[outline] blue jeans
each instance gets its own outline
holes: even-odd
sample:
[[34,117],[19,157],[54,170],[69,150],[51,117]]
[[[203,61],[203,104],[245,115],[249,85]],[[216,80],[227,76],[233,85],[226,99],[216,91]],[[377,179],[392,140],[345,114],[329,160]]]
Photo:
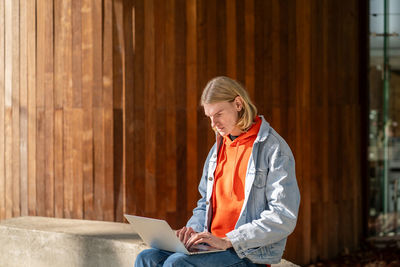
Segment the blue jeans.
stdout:
[[264,265],[255,264],[246,259],[241,259],[237,256],[236,252],[232,249],[226,251],[220,252],[191,255],[186,255],[182,253],[175,253],[157,249],[147,249],[141,252],[137,257],[135,263],[135,267],[157,267],[166,266],[170,267],[175,266],[196,266],[209,267],[214,266],[221,267],[225,266],[236,267],[247,267],[266,266]]

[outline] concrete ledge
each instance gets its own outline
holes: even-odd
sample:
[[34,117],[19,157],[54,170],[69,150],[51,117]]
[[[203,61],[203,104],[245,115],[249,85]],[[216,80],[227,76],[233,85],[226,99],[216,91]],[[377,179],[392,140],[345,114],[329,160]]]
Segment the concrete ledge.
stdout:
[[38,217],[19,217],[1,221],[0,226],[0,267],[7,267],[13,266],[33,267],[58,266],[62,267],[85,266],[128,266],[132,267],[137,254],[146,247],[137,234],[135,234],[131,226],[127,224],[119,223],[94,221],[50,218]]
[[[99,267],[113,266],[132,267],[136,257],[141,251],[147,247],[129,224],[97,221],[52,218],[42,217],[19,217],[6,220],[0,222],[0,267],[44,267],[48,266],[69,267],[81,266],[88,267],[94,266]],[[288,267],[297,266],[287,261],[283,260],[280,264],[274,264],[273,267]]]

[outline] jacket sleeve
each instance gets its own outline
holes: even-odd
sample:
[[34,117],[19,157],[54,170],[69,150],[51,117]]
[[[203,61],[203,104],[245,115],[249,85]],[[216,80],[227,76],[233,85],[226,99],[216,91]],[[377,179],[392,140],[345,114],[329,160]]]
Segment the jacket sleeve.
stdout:
[[207,188],[207,184],[208,170],[209,160],[212,155],[215,148],[215,144],[212,149],[210,151],[203,167],[203,171],[201,179],[198,188],[201,198],[198,200],[196,209],[194,208],[192,217],[188,221],[186,226],[188,227],[192,227],[196,232],[200,232],[204,231],[204,229],[206,222],[206,204]]
[[296,224],[300,199],[300,195],[295,175],[295,165],[294,158],[289,148],[287,153],[282,153],[278,145],[273,148],[268,148],[271,150],[268,154],[269,168],[266,181],[266,188],[265,192],[268,203],[266,210],[262,211],[259,218],[243,225],[232,231],[226,234],[240,258],[245,257],[256,248],[272,244],[277,242],[288,236],[294,229]]

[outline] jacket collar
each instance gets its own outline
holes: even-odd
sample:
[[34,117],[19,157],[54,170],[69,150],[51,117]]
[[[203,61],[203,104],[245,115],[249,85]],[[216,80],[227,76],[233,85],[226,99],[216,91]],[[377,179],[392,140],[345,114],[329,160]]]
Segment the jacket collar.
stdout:
[[254,143],[261,142],[265,141],[269,134],[271,128],[269,123],[265,120],[264,116],[260,115],[259,115],[262,121],[261,124],[257,137]]

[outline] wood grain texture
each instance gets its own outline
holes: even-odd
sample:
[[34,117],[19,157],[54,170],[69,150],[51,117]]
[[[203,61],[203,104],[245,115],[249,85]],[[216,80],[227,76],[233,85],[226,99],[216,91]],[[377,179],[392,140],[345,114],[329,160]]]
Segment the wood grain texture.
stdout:
[[20,57],[19,44],[20,38],[19,25],[19,1],[12,1],[12,53],[12,122],[12,179],[13,191],[12,196],[13,208],[12,210],[13,216],[20,216],[20,163],[21,165],[20,156],[20,84]]
[[83,1],[71,1],[71,27],[72,33],[71,40],[72,46],[71,50],[72,56],[72,60],[71,64],[72,68],[71,70],[72,74],[72,88],[71,86],[72,94],[72,107],[77,108],[83,107],[82,106],[82,47],[82,9]]
[[53,217],[54,215],[54,194],[55,196],[54,187],[54,51],[54,43],[53,36],[54,38],[53,23],[53,0],[49,1],[46,1],[45,12],[45,24],[44,28],[45,32],[45,42],[44,59],[45,63],[44,68],[44,92],[45,96],[44,127],[44,140],[45,166],[45,212],[46,216]]
[[0,218],[5,218],[6,211],[5,198],[6,189],[5,186],[5,124],[5,5],[4,1],[0,1]]
[[[133,191],[135,187],[134,164],[135,157],[133,153],[126,153],[129,151],[135,151],[135,117],[134,109],[135,101],[134,103],[135,88],[134,84],[135,76],[134,62],[135,56],[135,41],[133,37],[135,34],[135,3],[132,1],[124,1],[124,25],[123,29],[125,38],[125,46],[127,47],[125,56],[126,60],[124,61],[125,75],[125,90],[124,99],[130,99],[130,101],[125,101],[125,110],[129,110],[132,112],[125,112],[124,124],[125,124],[124,134],[125,146],[124,144],[126,166],[125,171],[125,180],[124,191],[126,195],[124,208],[122,212],[132,213],[135,209],[135,192]],[[124,216],[121,213],[119,217]]]
[[[104,209],[104,219],[111,221],[115,220],[114,211],[115,207],[114,205],[115,201],[114,192],[114,180],[109,177],[114,177],[114,162],[120,159],[114,159],[113,144],[112,140],[114,140],[113,107],[113,33],[113,0],[103,0],[103,6],[104,16],[102,22],[103,33],[102,40],[102,89],[103,87],[102,101],[104,108],[104,144],[104,174],[107,179],[105,179],[104,188],[99,188],[104,192],[99,195],[95,196],[95,207],[102,208]],[[98,186],[96,182],[94,186]],[[98,216],[96,212],[96,218]]]
[[234,78],[232,79],[237,79],[237,71],[236,73],[237,65],[237,37],[236,10],[236,0],[226,0],[226,21],[227,29],[226,33],[227,39],[227,45],[226,49],[227,57],[226,55],[227,61],[227,76]]
[[28,215],[36,215],[36,144],[36,13],[31,11],[36,9],[36,0],[29,0],[27,3],[27,42],[28,52],[27,56],[28,74]]
[[170,96],[167,92],[165,83],[167,75],[165,55],[166,55],[165,49],[166,33],[165,20],[166,22],[165,1],[155,0],[154,3],[154,24],[155,62],[155,88],[154,92],[155,104],[154,102],[155,108],[154,123],[155,139],[154,141],[156,150],[154,151],[155,155],[154,159],[156,160],[155,165],[156,189],[156,194],[166,196],[165,201],[158,201],[156,204],[156,217],[166,217],[167,206],[168,202],[167,197],[170,190],[168,187],[167,182],[168,173],[166,173],[166,166],[165,162],[158,161],[155,157],[166,158],[166,144],[170,137],[166,135],[167,128],[166,121],[166,109],[167,111],[166,101]]
[[186,187],[184,190],[187,194],[185,201],[182,205],[185,210],[185,217],[188,207],[186,206],[193,207],[194,196],[196,195],[196,190],[192,187],[198,181],[200,174],[198,173],[197,142],[197,105],[198,101],[197,96],[197,32],[196,28],[197,20],[197,10],[196,1],[192,0],[186,2],[186,23],[187,27],[186,44],[186,98],[186,122],[187,120],[186,129],[186,156],[185,161],[187,166],[186,171],[187,171],[186,176]]
[[28,42],[28,29],[27,20],[28,6],[26,1],[21,1],[20,4],[20,163],[20,202],[21,216],[28,216],[28,64],[28,55],[27,57],[28,50],[27,46]]
[[69,135],[71,139],[71,154],[70,154],[72,166],[72,180],[73,189],[72,196],[72,218],[83,219],[84,217],[84,203],[83,194],[84,190],[83,177],[83,139],[84,129],[83,125],[84,117],[84,109],[74,108],[69,111],[70,112],[69,116],[71,131]]
[[113,58],[113,107],[114,108],[113,115],[113,121],[114,125],[113,132],[114,139],[113,140],[113,158],[118,159],[114,161],[114,187],[113,189],[114,193],[115,208],[114,212],[115,216],[122,220],[122,215],[124,207],[125,195],[125,178],[124,174],[125,170],[125,161],[124,146],[125,142],[124,127],[124,116],[123,112],[124,102],[124,73],[125,69],[123,67],[125,55],[125,50],[123,30],[123,17],[124,19],[123,1],[113,1],[113,12],[115,16],[113,18]]
[[[84,207],[83,211],[85,219],[94,219],[94,203],[93,199],[94,195],[94,171],[97,166],[95,165],[93,153],[94,149],[94,132],[97,131],[102,134],[102,127],[93,123],[94,116],[98,116],[100,121],[102,121],[102,116],[93,109],[93,98],[94,92],[101,91],[101,87],[94,88],[94,82],[94,22],[93,1],[89,0],[84,0],[82,3],[81,15],[82,27],[82,105],[83,109],[82,162],[83,196],[83,203]],[[98,96],[95,100],[99,101]],[[99,147],[102,148],[101,142]],[[97,170],[101,171],[101,167]]]
[[245,5],[244,10],[245,10],[244,19],[245,24],[244,28],[245,34],[244,42],[245,48],[244,55],[245,53],[245,82],[244,84],[251,98],[254,99],[255,85],[254,77],[255,69],[255,52],[254,54],[255,48],[255,13],[254,0],[245,1]]
[[[166,151],[165,174],[164,176],[167,190],[165,191],[167,196],[166,207],[165,213],[175,213],[177,205],[177,194],[176,190],[177,184],[177,164],[176,147],[177,131],[176,127],[177,123],[177,113],[176,109],[177,87],[176,79],[178,67],[176,63],[176,56],[177,52],[176,47],[176,28],[183,26],[177,24],[176,18],[178,13],[176,1],[172,0],[165,3],[165,21],[166,19],[165,32],[166,44],[164,56],[165,56],[165,69],[169,71],[164,73],[164,79],[168,80],[165,86],[165,92],[166,100],[165,107],[166,111],[165,116],[165,122],[166,128],[165,132],[166,136]],[[171,79],[167,79],[165,78],[171,75]],[[162,80],[159,85],[162,86]]]
[[259,111],[282,136],[292,148],[296,161],[296,174],[302,197],[297,227],[288,240],[284,257],[302,265],[336,256],[345,248],[354,249],[358,247],[362,234],[362,170],[361,155],[362,115],[359,48],[365,45],[360,40],[363,1],[352,0],[342,6],[338,1],[275,0],[78,0],[0,1],[0,219],[23,215],[33,215],[123,221],[123,214],[128,213],[166,219],[175,228],[182,227],[191,215],[199,196],[197,188],[207,153],[216,139],[199,101],[202,91],[208,80],[219,75],[227,75],[244,84]]
[[64,170],[63,172],[64,164],[64,151],[63,147],[64,135],[63,129],[64,119],[64,113],[62,109],[56,109],[54,113],[54,160],[55,164],[54,169],[54,193],[55,191],[54,200],[54,217],[60,218],[64,217],[64,182],[63,184],[64,178]]
[[145,209],[146,213],[156,215],[157,210],[156,209],[157,202],[151,192],[157,192],[156,176],[156,118],[156,96],[155,81],[156,77],[155,70],[155,44],[155,13],[154,15],[155,5],[154,0],[144,1],[144,12],[145,16],[144,20],[144,101],[146,104],[144,108],[145,135],[144,141],[146,150],[145,156]]
[[144,25],[145,21],[144,14],[144,1],[135,1],[133,9],[134,10],[133,23],[133,32],[136,37],[132,42],[134,63],[133,68],[133,85],[134,89],[133,102],[134,129],[133,142],[133,159],[134,163],[132,167],[134,177],[128,178],[133,180],[134,187],[127,187],[127,199],[129,199],[129,203],[127,203],[127,208],[128,212],[134,212],[135,214],[142,215],[146,213],[145,208],[145,193],[146,195],[144,179],[145,180],[145,159],[142,152],[145,151],[145,144],[143,141],[145,137],[145,127],[144,120],[145,116],[144,89],[144,52]]
[[[85,185],[85,199],[89,209],[84,211],[89,215],[89,211],[91,213],[90,216],[99,220],[103,220],[104,218],[105,207],[104,206],[106,194],[105,181],[105,173],[104,162],[105,156],[104,152],[105,142],[104,132],[105,134],[104,125],[104,109],[100,108],[95,108],[93,112],[93,135],[92,137],[94,153],[93,158],[93,165],[92,173],[90,177],[86,177],[86,179],[91,179],[90,187]],[[93,152],[88,150],[87,153]]]

